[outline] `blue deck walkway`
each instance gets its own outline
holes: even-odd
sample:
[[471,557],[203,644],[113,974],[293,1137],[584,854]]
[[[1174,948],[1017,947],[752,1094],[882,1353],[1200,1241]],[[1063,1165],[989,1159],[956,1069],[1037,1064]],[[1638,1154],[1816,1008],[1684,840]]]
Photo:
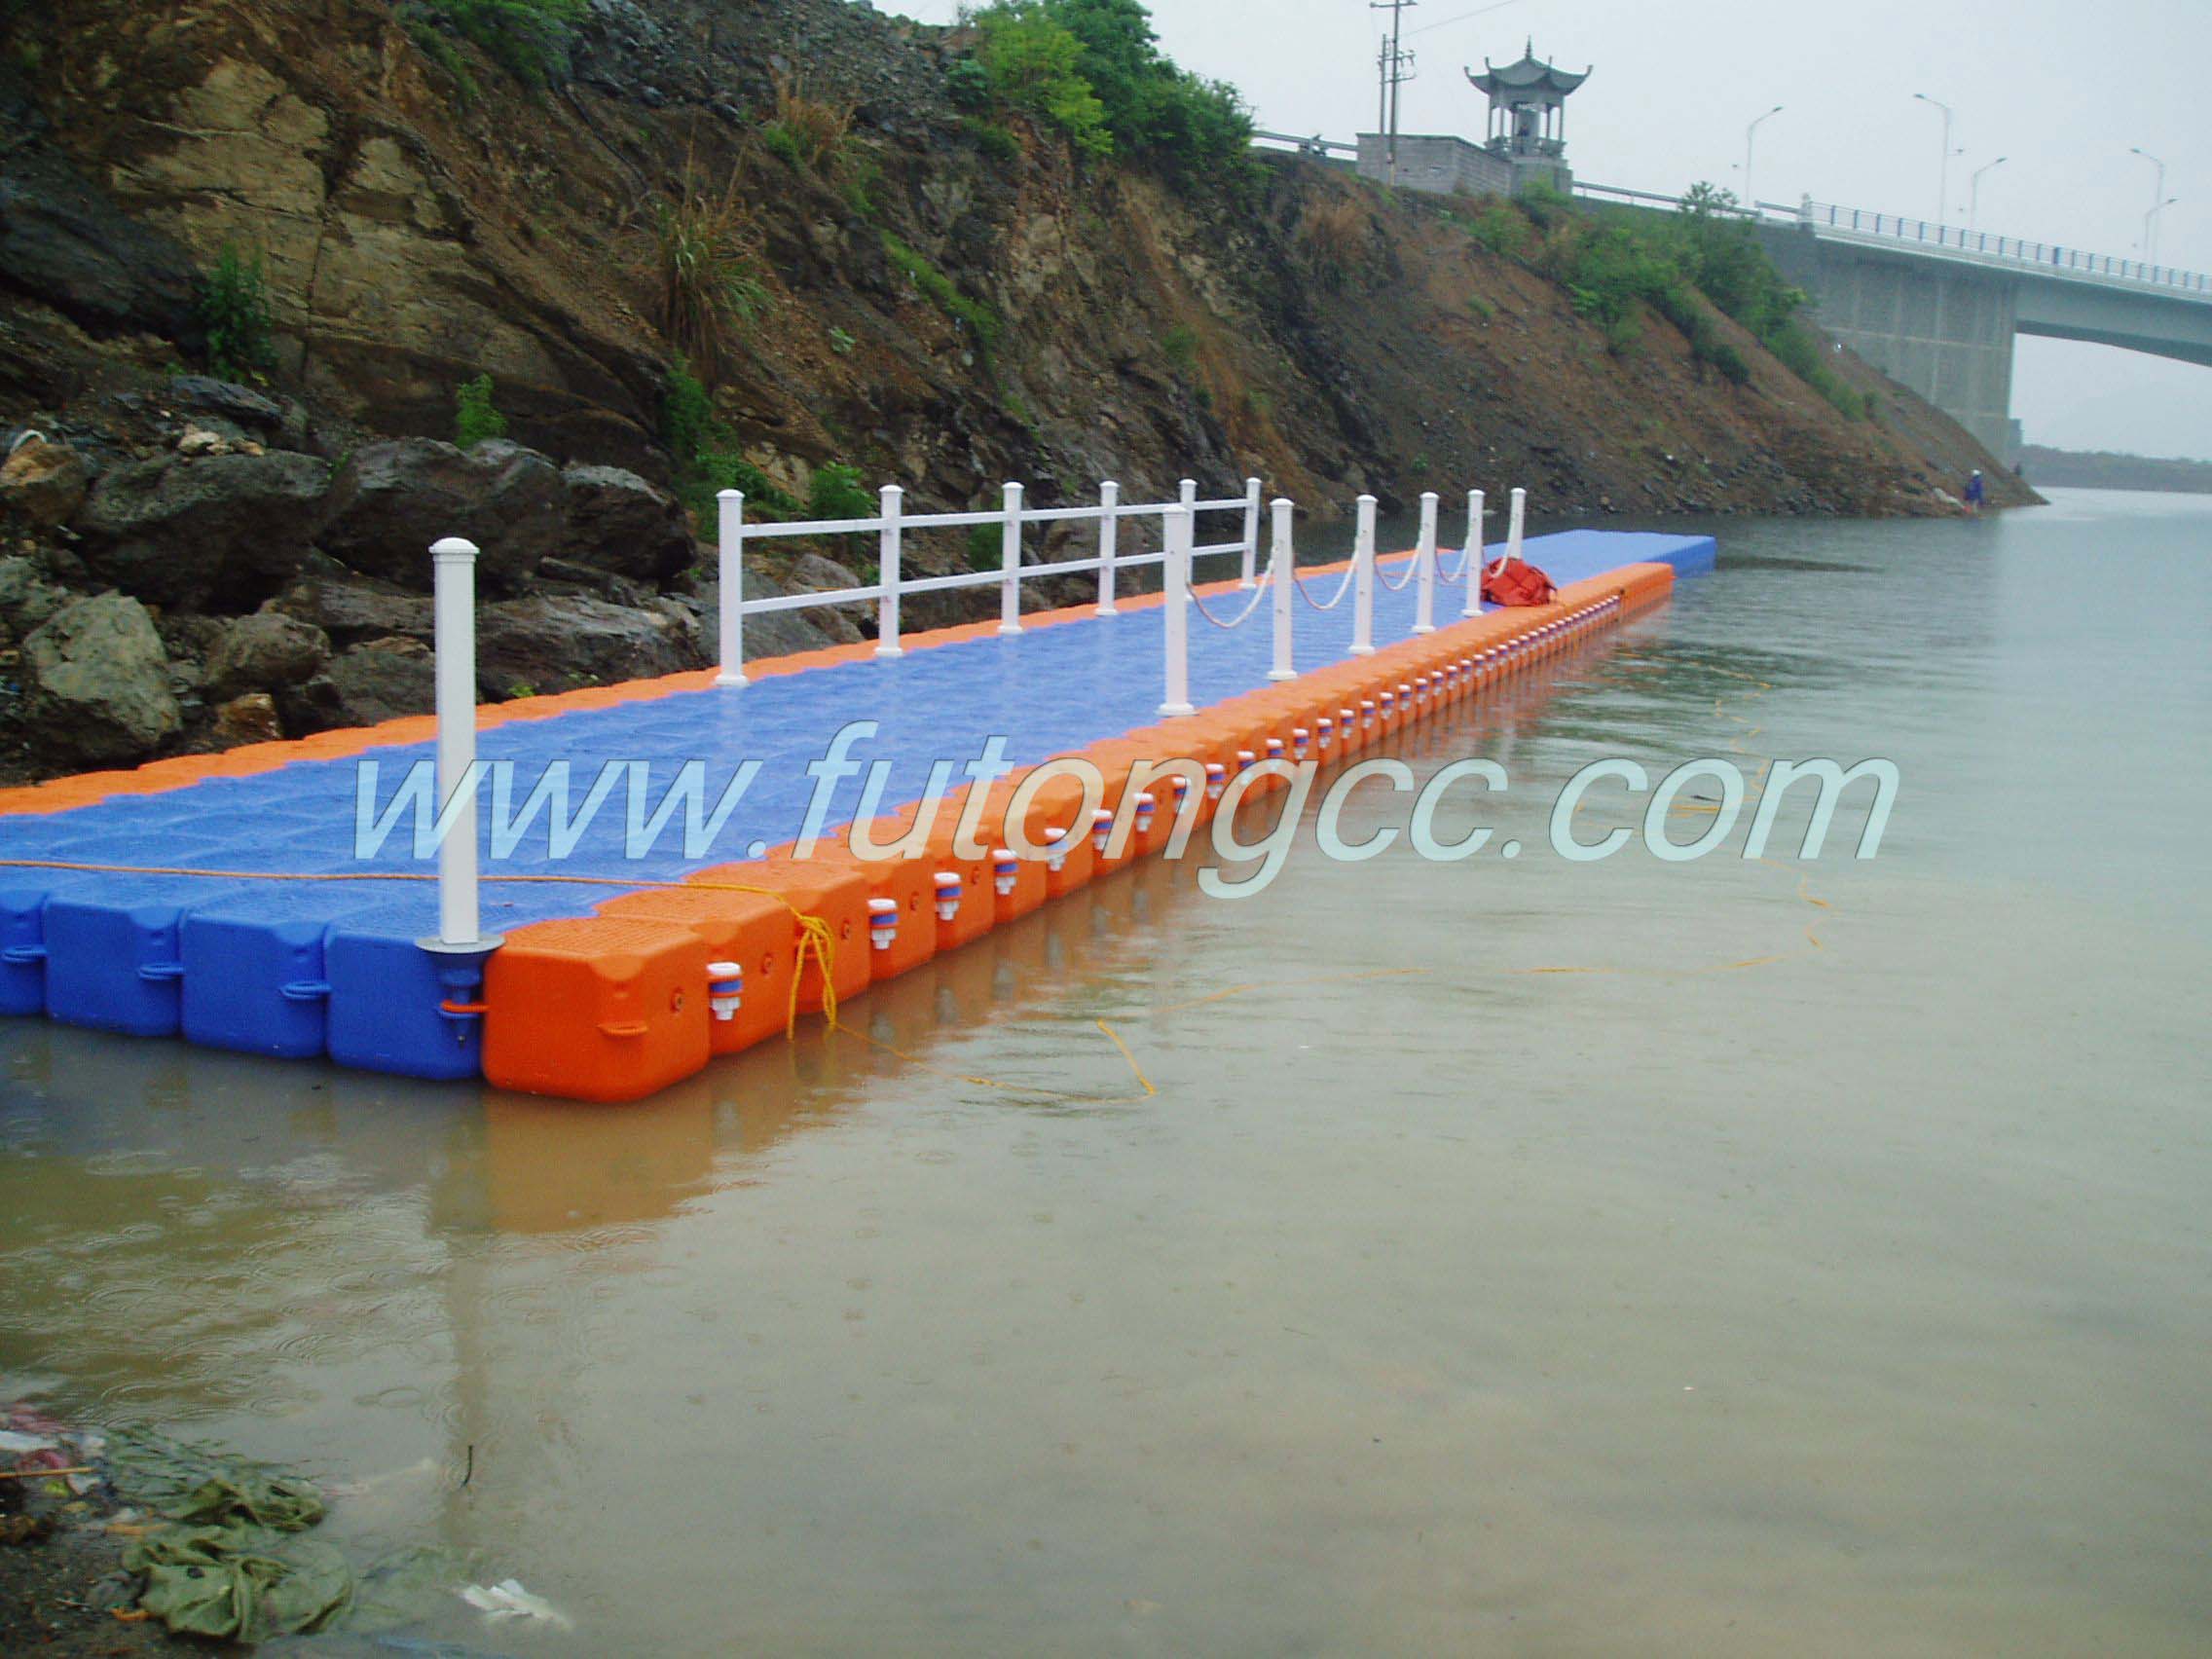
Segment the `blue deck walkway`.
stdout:
[[[850,661],[761,679],[746,688],[671,691],[645,700],[497,725],[481,734],[481,759],[514,762],[512,803],[519,808],[553,762],[568,761],[571,810],[578,814],[607,762],[631,762],[563,858],[549,842],[549,812],[537,811],[513,847],[485,858],[484,925],[489,933],[580,912],[629,886],[749,856],[798,837],[815,784],[804,769],[850,721],[876,722],[852,757],[889,765],[876,810],[922,796],[935,761],[963,766],[999,736],[1011,764],[1026,765],[1154,721],[1162,693],[1163,610],[1157,604],[1117,615],[910,649],[902,659]],[[402,1014],[438,1001],[437,964],[414,943],[435,928],[435,890],[425,885],[231,883],[207,878],[0,868],[0,1014],[47,1014],[69,1023],[281,1054],[328,1053],[345,1063],[416,1075],[474,1075],[470,1043],[431,1021],[428,1042]],[[427,870],[403,824],[372,860],[355,857],[356,799],[363,763],[377,764],[379,808],[432,746],[414,743],[100,802],[51,815],[0,815],[0,858],[296,874]],[[1710,538],[1574,531],[1529,540],[1526,554],[1564,584],[1637,563],[1670,563],[1682,574],[1712,568]],[[1191,698],[1200,708],[1266,684],[1272,639],[1265,600],[1257,615],[1233,633],[1191,615]],[[702,762],[709,810],[743,760],[762,766],[705,852],[684,849],[683,811],[645,857],[631,857],[632,798],[649,816],[688,762]],[[1325,613],[1295,606],[1296,665],[1302,674],[1344,658],[1351,639],[1352,601]],[[1378,583],[1374,636],[1380,645],[1408,637],[1415,619],[1415,583],[1393,593]],[[500,870],[607,875],[607,888],[498,885]],[[827,822],[831,828],[862,813],[862,783],[841,785]],[[1439,589],[1437,622],[1459,620],[1464,590]],[[1214,614],[1233,617],[1249,595],[1210,595]],[[1330,572],[1305,579],[1325,601],[1342,578]],[[481,815],[488,841],[498,813],[488,786]]]

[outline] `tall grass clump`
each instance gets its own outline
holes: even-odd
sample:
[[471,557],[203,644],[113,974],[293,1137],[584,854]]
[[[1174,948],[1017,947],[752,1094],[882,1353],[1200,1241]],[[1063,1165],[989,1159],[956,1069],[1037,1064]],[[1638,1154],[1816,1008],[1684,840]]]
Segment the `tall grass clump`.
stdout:
[[746,244],[751,219],[738,201],[734,179],[719,196],[708,191],[687,166],[678,194],[655,204],[650,246],[656,309],[663,333],[710,386],[719,378],[732,329],[756,321],[769,298]]

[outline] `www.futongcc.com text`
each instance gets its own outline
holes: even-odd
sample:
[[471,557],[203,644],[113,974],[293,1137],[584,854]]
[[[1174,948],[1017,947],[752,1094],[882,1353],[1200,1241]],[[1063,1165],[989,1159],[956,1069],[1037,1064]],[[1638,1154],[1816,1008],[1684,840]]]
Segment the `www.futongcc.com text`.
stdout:
[[[1373,859],[1402,841],[1431,862],[1462,862],[1490,848],[1510,859],[1524,848],[1480,826],[1444,832],[1439,814],[1461,818],[1477,796],[1508,794],[1511,781],[1499,763],[1480,756],[1454,760],[1419,780],[1404,761],[1381,756],[1347,764],[1323,781],[1320,757],[1241,756],[1235,766],[1183,756],[1139,761],[1111,777],[1081,754],[1017,769],[996,736],[971,761],[935,760],[920,791],[900,799],[893,761],[857,756],[876,727],[860,720],[804,764],[805,803],[762,781],[767,763],[754,758],[716,773],[696,759],[668,772],[644,759],[557,760],[526,768],[498,759],[477,761],[441,803],[433,761],[418,760],[396,775],[373,757],[358,763],[354,856],[374,860],[403,829],[414,858],[430,859],[470,806],[486,826],[491,860],[640,861],[678,853],[687,863],[762,858],[771,846],[732,827],[769,815],[784,825],[787,848],[800,858],[848,824],[836,840],[864,861],[919,858],[939,831],[951,830],[953,856],[979,860],[1000,852],[1055,865],[1082,836],[1103,856],[1124,857],[1138,840],[1171,858],[1211,855],[1199,883],[1213,897],[1251,897],[1272,883],[1308,827],[1320,855],[1344,863]],[[1660,777],[1631,758],[1601,759],[1582,768],[1552,796],[1545,840],[1552,855],[1574,864],[1604,861],[1638,840],[1655,859],[1687,864],[1726,847],[1751,802],[1751,786],[1737,761],[1710,756],[1688,760]],[[1874,757],[1849,766],[1825,758],[1770,763],[1740,849],[1745,860],[1764,857],[1787,802],[1800,800],[1808,813],[1796,856],[1821,858],[1838,809],[1856,785],[1862,817],[1853,858],[1876,857],[1900,783],[1895,763]],[[1641,802],[1640,825],[1598,832],[1576,821],[1584,807],[1615,812]],[[1694,839],[1677,840],[1670,822],[1686,803],[1707,820]],[[1403,824],[1370,822],[1383,800],[1404,808]],[[1364,824],[1355,839],[1343,829],[1347,808]],[[995,784],[1016,779],[987,817]],[[1265,815],[1241,810],[1265,798],[1279,809]]]

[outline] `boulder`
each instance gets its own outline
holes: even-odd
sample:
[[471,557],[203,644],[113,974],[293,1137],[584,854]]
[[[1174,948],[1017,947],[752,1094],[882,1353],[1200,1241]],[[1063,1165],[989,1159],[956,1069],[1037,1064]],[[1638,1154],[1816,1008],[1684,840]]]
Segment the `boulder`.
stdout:
[[22,644],[21,666],[31,742],[57,758],[92,763],[124,763],[143,759],[182,726],[182,713],[170,687],[168,660],[146,609],[136,600],[114,592],[70,604],[34,631]]
[[479,547],[478,582],[487,593],[514,593],[524,588],[545,555],[559,553],[565,544],[570,500],[561,473],[546,457],[506,440],[485,440],[464,453],[450,443],[419,438],[362,445],[348,458],[332,483],[315,538],[322,550],[355,570],[420,590],[430,586],[429,546],[448,536],[465,537]]
[[432,653],[419,641],[391,638],[371,641],[338,654],[316,677],[278,694],[277,704],[286,728],[301,733],[376,723],[396,718],[433,713],[435,703],[435,671]]
[[430,641],[434,630],[434,607],[430,598],[401,591],[391,584],[318,576],[301,581],[271,602],[271,608],[320,630],[342,647],[393,634]]
[[231,698],[247,691],[291,686],[312,678],[331,656],[330,639],[321,628],[270,608],[228,624],[206,654],[207,684],[212,695]]
[[327,463],[301,453],[165,458],[129,463],[102,475],[77,519],[88,566],[100,576],[149,600],[185,608],[251,609],[294,578],[311,548],[313,524],[330,479]]
[[9,644],[27,636],[71,601],[68,591],[47,580],[39,566],[26,556],[0,556],[0,645]]
[[682,572],[692,560],[693,544],[687,515],[675,498],[631,471],[607,465],[570,465],[562,474],[567,505],[566,536],[552,556],[568,563],[657,585]]
[[500,698],[564,690],[586,684],[658,677],[703,666],[707,660],[697,617],[688,608],[672,601],[655,601],[643,608],[628,608],[574,594],[497,603],[481,608],[477,647],[479,683],[488,695]]
[[286,424],[286,409],[278,402],[248,387],[206,376],[184,375],[171,378],[166,390],[168,400],[180,407],[218,417],[240,427],[269,435],[280,431]]
[[284,734],[274,698],[268,692],[252,692],[218,706],[209,735],[216,747],[227,749],[246,744],[280,740]]
[[88,463],[70,447],[34,436],[20,443],[0,465],[0,510],[18,515],[35,526],[49,528],[64,524],[84,502],[92,477]]

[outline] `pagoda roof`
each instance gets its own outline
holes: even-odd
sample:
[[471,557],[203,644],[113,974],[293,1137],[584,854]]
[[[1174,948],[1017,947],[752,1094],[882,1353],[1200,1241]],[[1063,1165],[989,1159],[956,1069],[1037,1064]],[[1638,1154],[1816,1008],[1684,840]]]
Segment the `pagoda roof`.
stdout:
[[1484,73],[1478,75],[1470,69],[1466,76],[1476,88],[1494,98],[1514,92],[1529,92],[1564,96],[1578,88],[1589,76],[1591,68],[1576,74],[1533,57],[1532,36],[1526,45],[1523,58],[1505,66],[1493,65],[1486,56]]

